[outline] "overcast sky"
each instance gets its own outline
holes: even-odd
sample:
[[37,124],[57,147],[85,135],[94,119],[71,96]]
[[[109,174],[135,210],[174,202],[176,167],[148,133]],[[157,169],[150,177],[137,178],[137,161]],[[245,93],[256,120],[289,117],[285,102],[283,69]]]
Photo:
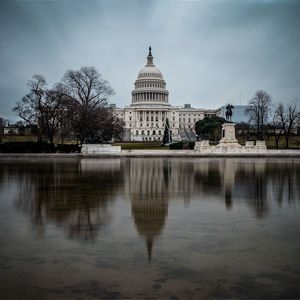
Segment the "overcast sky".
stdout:
[[16,100],[20,99],[27,91],[26,82],[35,74],[41,74],[46,78],[50,86],[61,79],[67,69],[78,69],[82,66],[94,66],[111,85],[117,94],[110,101],[120,107],[130,104],[133,85],[139,71],[145,65],[149,45],[151,45],[155,64],[163,73],[170,95],[169,100],[172,105],[181,105],[189,103],[198,108],[216,108],[229,102],[236,104],[246,104],[257,89],[263,89],[270,93],[274,101],[287,101],[300,99],[300,1],[248,0],[233,1],[133,0],[39,0],[6,1],[0,0],[0,115],[11,119],[15,118],[11,110]]

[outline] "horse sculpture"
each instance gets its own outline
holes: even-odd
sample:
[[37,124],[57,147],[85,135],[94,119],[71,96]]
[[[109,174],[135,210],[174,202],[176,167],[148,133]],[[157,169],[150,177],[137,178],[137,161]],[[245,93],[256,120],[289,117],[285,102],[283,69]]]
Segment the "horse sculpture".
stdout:
[[234,106],[230,104],[229,103],[226,107],[226,120],[230,122],[231,122],[231,120],[233,113]]

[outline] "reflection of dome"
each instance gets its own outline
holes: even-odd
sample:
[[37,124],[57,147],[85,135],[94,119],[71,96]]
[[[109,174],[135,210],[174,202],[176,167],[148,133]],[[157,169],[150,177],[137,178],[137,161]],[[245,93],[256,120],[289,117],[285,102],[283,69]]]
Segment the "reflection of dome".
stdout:
[[132,92],[132,105],[149,104],[161,104],[168,105],[168,92],[166,89],[166,84],[164,80],[161,72],[153,63],[153,57],[151,53],[151,47],[149,47],[149,53],[147,57],[147,63],[145,67],[139,72],[137,80],[135,82],[135,88]]
[[133,202],[132,208],[132,212],[134,219],[135,224],[139,233],[140,234],[145,237],[147,244],[148,258],[150,262],[151,260],[153,242],[155,237],[160,235],[163,228],[164,228],[166,216],[167,216],[168,206],[166,201],[162,199],[157,201],[155,200],[142,200]]

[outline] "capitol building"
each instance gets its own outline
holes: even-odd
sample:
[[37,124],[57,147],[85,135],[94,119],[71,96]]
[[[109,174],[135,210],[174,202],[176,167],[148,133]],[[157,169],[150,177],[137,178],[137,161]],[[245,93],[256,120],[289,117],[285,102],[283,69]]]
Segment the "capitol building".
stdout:
[[203,119],[206,115],[218,114],[218,110],[208,110],[193,108],[187,103],[183,107],[177,106],[172,106],[169,102],[169,92],[166,87],[166,83],[160,70],[154,65],[151,50],[149,46],[149,53],[147,57],[147,63],[143,69],[141,69],[134,84],[134,89],[132,93],[131,105],[121,108],[114,107],[114,114],[125,122],[125,130],[124,141],[162,141],[167,118],[172,136],[172,141],[178,141],[182,140],[189,141],[195,141],[196,137],[194,129],[195,123],[199,120]]

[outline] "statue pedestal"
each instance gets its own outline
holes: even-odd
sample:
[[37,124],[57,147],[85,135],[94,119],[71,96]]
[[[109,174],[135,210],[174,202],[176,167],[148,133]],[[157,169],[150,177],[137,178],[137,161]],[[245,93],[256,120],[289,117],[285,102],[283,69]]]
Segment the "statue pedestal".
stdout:
[[195,144],[194,150],[198,152],[202,152],[206,153],[211,151],[210,150],[212,149],[212,146],[210,146],[209,141],[210,140],[203,140],[199,141],[196,141]]
[[238,142],[235,135],[235,124],[233,123],[224,123],[222,126],[222,137],[219,143],[216,147],[219,148],[240,148],[242,147]]
[[255,145],[256,149],[261,150],[265,150],[267,149],[266,144],[264,140],[257,140],[256,143],[256,147]]

